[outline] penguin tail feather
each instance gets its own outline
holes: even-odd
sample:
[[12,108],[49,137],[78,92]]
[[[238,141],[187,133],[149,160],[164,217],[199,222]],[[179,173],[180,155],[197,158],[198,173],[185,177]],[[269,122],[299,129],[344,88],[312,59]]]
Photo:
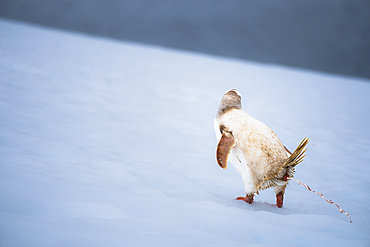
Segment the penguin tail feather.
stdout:
[[309,141],[309,140],[306,136],[299,145],[291,155],[290,157],[285,160],[282,166],[283,167],[294,167],[303,161],[307,148],[305,148]]

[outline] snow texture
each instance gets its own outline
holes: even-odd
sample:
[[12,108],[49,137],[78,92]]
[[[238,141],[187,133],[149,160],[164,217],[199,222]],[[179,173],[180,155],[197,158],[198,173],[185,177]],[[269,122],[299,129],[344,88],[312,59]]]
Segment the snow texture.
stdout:
[[[68,33],[0,20],[0,246],[265,246],[370,246],[369,178],[370,138],[369,126],[370,116],[370,81],[220,58]],[[232,165],[227,170],[220,169],[215,160],[216,137],[214,133],[213,122],[222,94],[230,88],[236,88],[241,92],[243,107],[251,115],[270,126],[289,149],[294,149],[306,135],[310,140],[305,161],[297,166],[295,177],[337,203],[352,216],[353,224],[334,207],[292,180],[287,189],[283,209],[276,208],[273,190],[262,191],[251,205],[233,198],[245,195],[241,177]]]

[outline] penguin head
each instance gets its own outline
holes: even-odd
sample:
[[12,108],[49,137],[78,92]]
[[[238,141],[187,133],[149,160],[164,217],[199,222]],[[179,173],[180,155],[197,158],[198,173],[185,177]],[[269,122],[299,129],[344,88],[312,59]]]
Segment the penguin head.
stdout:
[[241,102],[241,95],[238,90],[234,89],[233,89],[226,91],[221,100],[221,102],[218,111],[217,116],[220,116],[228,111],[232,109],[242,109]]

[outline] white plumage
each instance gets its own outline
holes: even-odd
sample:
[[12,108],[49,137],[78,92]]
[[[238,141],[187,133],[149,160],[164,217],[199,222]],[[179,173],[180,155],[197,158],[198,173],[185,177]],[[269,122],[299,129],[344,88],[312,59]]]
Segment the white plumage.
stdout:
[[223,96],[214,124],[218,142],[217,151],[217,162],[223,168],[227,168],[227,161],[229,160],[241,175],[244,185],[246,196],[236,198],[252,203],[254,194],[258,194],[259,190],[271,187],[275,187],[278,207],[282,207],[285,190],[289,178],[293,177],[294,171],[294,166],[303,160],[305,150],[304,148],[308,141],[306,137],[293,154],[286,149],[277,136],[268,126],[252,117],[242,110],[241,101],[241,94],[236,90],[229,90]]

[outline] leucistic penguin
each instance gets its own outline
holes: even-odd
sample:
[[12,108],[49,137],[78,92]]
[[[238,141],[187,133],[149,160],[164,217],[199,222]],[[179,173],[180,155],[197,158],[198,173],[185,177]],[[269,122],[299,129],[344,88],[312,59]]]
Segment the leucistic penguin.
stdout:
[[235,198],[252,204],[255,195],[261,190],[266,189],[270,187],[274,187],[276,195],[276,204],[279,208],[283,206],[283,199],[286,187],[290,178],[293,178],[294,171],[294,167],[301,162],[302,162],[305,154],[308,138],[304,138],[296,150],[292,153],[284,146],[277,136],[268,126],[247,114],[242,108],[241,103],[241,95],[237,90],[233,89],[226,92],[223,96],[214,122],[216,135],[218,142],[216,154],[216,158],[220,167],[226,169],[228,160],[231,162],[241,175],[244,185],[246,196]]

